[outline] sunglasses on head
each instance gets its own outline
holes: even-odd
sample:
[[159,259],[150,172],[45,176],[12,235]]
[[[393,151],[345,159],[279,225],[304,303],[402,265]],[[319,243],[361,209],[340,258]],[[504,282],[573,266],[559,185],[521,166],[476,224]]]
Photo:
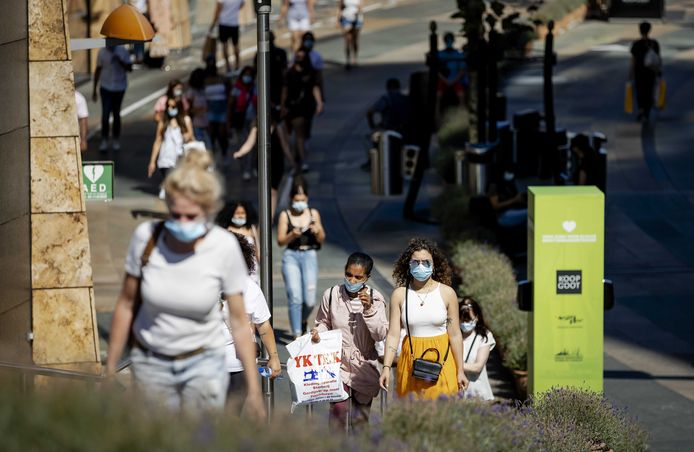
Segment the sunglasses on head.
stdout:
[[411,259],[409,263],[410,267],[415,267],[421,265],[422,265],[427,268],[429,268],[432,266],[432,262],[429,260],[424,259],[426,260]]

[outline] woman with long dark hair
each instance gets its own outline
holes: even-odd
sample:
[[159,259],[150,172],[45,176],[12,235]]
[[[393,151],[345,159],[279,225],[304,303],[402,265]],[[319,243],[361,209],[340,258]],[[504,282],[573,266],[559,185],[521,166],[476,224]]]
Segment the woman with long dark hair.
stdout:
[[[148,177],[152,176],[156,169],[158,168],[164,180],[169,170],[176,166],[177,160],[183,153],[183,143],[193,140],[193,127],[190,118],[184,113],[182,102],[170,97],[167,101],[167,107],[165,113],[158,122],[155,140],[152,149],[148,169]],[[160,199],[164,199],[164,190],[162,186],[159,195]]]
[[[468,387],[468,381],[464,372],[463,342],[459,322],[458,300],[455,292],[451,287],[451,271],[446,258],[435,244],[423,238],[413,238],[395,264],[393,278],[397,286],[391,297],[389,330],[380,382],[382,388],[388,390],[392,365],[397,349],[401,327],[406,329],[407,335],[403,341],[397,368],[396,392],[400,397],[410,393],[424,399],[435,399],[442,395],[454,395]],[[438,363],[441,367],[437,377],[426,379],[413,375],[415,360],[424,360]]]
[[472,297],[466,296],[460,301],[460,326],[463,336],[465,356],[464,360],[465,366],[465,372],[470,382],[465,393],[466,397],[479,398],[485,400],[493,400],[494,398],[488,378],[486,364],[490,353],[495,346],[495,340],[485,323],[483,312],[480,306]]

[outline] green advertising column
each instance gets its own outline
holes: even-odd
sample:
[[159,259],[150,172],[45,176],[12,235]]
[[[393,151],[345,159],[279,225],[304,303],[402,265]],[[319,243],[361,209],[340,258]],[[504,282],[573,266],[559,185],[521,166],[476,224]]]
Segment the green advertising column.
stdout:
[[534,395],[555,387],[578,387],[603,392],[603,325],[604,303],[603,297],[604,259],[604,194],[595,187],[529,187],[528,243],[528,277],[532,284],[532,310],[529,314],[529,351],[528,356],[529,394]]

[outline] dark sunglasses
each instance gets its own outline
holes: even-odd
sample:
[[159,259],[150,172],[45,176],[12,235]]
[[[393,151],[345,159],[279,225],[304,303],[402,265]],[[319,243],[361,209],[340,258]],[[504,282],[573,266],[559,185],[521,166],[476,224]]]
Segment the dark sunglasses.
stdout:
[[429,260],[423,260],[411,259],[409,263],[410,267],[415,267],[421,265],[422,265],[427,268],[429,268],[432,266],[432,262]]

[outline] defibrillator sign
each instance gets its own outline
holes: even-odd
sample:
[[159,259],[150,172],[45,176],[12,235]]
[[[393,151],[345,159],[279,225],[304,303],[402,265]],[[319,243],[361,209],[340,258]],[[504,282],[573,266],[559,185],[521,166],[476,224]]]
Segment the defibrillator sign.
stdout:
[[100,201],[109,201],[113,200],[114,175],[114,162],[110,161],[99,161],[97,162],[83,162],[82,168],[83,170],[83,190],[87,201],[97,200]]

